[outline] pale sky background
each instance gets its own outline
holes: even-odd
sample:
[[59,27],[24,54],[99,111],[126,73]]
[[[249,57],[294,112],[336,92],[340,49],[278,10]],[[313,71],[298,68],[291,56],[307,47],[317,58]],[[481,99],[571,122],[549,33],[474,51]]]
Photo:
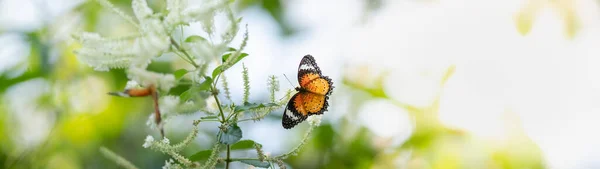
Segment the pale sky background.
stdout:
[[[264,12],[252,8],[241,14],[249,25],[250,39],[246,52],[251,54],[251,59],[243,60],[250,70],[250,79],[266,79],[252,81],[252,87],[265,85],[267,75],[275,74],[279,77],[282,89],[294,88],[281,76],[295,77],[297,64],[304,54],[313,54],[324,73],[340,84],[345,65],[368,64],[375,71],[390,70],[392,75],[385,83],[387,92],[394,98],[407,103],[422,105],[429,103],[436,94],[438,81],[445,69],[452,64],[456,65],[456,71],[443,91],[440,112],[442,121],[450,126],[466,130],[477,136],[488,139],[500,139],[506,136],[506,123],[500,121],[508,110],[518,116],[527,135],[539,145],[550,168],[555,169],[579,169],[600,167],[600,136],[597,131],[600,127],[600,106],[598,102],[600,97],[600,16],[597,0],[576,0],[577,13],[581,20],[582,27],[574,38],[570,39],[564,34],[564,25],[559,15],[548,6],[540,12],[531,32],[526,37],[518,33],[513,18],[525,0],[444,0],[425,2],[407,0],[389,1],[365,23],[361,24],[362,0],[290,0],[285,2],[288,20],[305,30],[290,39],[283,39],[278,36],[277,27]],[[48,2],[47,16],[58,16],[80,1],[59,0],[0,0],[0,30],[28,30],[37,28],[42,21],[39,14],[32,2]],[[393,137],[400,141],[408,137],[411,129],[404,111],[384,102],[374,101],[360,110],[362,122],[379,135]],[[0,45],[4,47],[0,52],[0,71],[23,60],[28,50],[23,37],[8,33],[0,36]],[[270,142],[261,133],[289,136],[293,134],[274,127],[280,124],[259,123],[254,130],[249,130],[248,137],[260,142]],[[335,121],[344,115],[343,105],[332,105],[324,120]],[[265,149],[275,151],[285,142],[265,144]],[[259,95],[266,94],[266,89],[252,88],[251,93]],[[241,79],[240,73],[230,73],[228,79]],[[30,130],[44,130],[46,123],[39,123],[43,126],[26,128]],[[231,72],[240,72],[242,67],[234,67]],[[230,80],[234,87],[241,81]],[[298,138],[282,137],[293,141]],[[333,99],[340,94],[334,92]],[[296,80],[290,79],[295,86]],[[384,116],[391,118],[374,118]]]

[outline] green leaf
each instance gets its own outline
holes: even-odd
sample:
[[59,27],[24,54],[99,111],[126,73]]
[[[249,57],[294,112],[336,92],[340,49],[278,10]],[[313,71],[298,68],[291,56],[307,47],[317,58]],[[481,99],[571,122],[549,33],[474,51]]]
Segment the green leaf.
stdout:
[[245,103],[244,105],[240,106],[236,106],[234,110],[235,113],[254,109],[269,107],[280,106],[274,103],[259,104],[253,103]]
[[211,77],[205,76],[205,81],[201,83],[198,87],[199,90],[204,91],[210,91],[212,83],[213,83],[213,79]]
[[248,56],[250,54],[245,53],[241,53],[239,57],[238,55],[238,57],[234,63],[234,64],[238,62],[242,59]]
[[177,70],[173,73],[176,79],[180,79],[182,77],[189,72],[187,71],[189,70],[184,69],[181,69]]
[[200,119],[204,120],[211,119],[218,119],[218,116],[216,115],[212,115],[214,116],[209,116],[201,117]]
[[215,79],[217,75],[219,75],[222,71],[222,65],[218,66],[213,70],[212,74],[212,78]]
[[[233,59],[232,65],[236,64],[238,62],[242,59],[248,56],[248,54],[246,53],[241,53],[238,57],[237,55],[237,59],[236,57],[234,61]],[[222,57],[222,62],[225,63],[229,58],[230,56],[231,58],[232,53],[226,53],[228,54],[224,54]]]
[[228,47],[227,52],[231,52],[236,51],[238,50],[232,47]]
[[253,149],[255,144],[259,144],[251,140],[242,140],[234,144],[229,148],[232,150],[238,150]]
[[[235,65],[238,62],[243,59],[247,56],[249,55],[246,53],[240,53],[240,55],[236,58],[234,59],[236,60],[233,60],[231,65]],[[230,53],[223,55],[223,63],[226,63],[224,62],[228,60],[231,55],[231,53]]]
[[189,159],[192,161],[202,161],[208,159],[212,153],[212,150],[203,150],[201,151],[200,151],[190,156]]
[[225,144],[230,145],[235,143],[239,141],[242,137],[242,131],[236,123],[229,125],[225,131],[226,132],[220,131],[218,135],[219,142]]
[[206,80],[199,85],[194,85],[184,92],[180,94],[180,100],[183,102],[194,99],[202,93],[200,92],[206,91],[210,91],[212,83],[212,78],[206,76],[205,79]]
[[240,162],[250,165],[257,167],[263,168],[267,168],[270,167],[270,163],[265,161],[255,160],[257,159],[246,159],[242,160],[239,160]]
[[194,35],[187,37],[185,40],[185,42],[191,43],[196,42],[203,41],[207,41],[206,39],[200,36],[196,35]]
[[227,61],[227,60],[231,55],[233,53],[226,53],[228,54],[224,54],[222,57],[222,61],[223,63]]
[[181,101],[184,102],[185,102],[191,99],[192,97],[192,93],[191,95],[192,91],[191,93],[193,87],[180,94],[180,96],[179,96]]

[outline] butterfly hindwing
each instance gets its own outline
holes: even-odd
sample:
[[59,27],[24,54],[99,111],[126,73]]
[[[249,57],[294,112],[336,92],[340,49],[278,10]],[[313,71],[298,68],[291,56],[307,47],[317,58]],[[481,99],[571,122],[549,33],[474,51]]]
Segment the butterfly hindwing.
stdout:
[[328,104],[328,96],[306,92],[301,95],[302,97],[303,95],[302,104],[303,106],[307,116],[323,114],[323,112],[327,110]]
[[303,121],[307,118],[307,116],[302,114],[302,113],[306,112],[305,111],[303,106],[295,106],[303,104],[302,101],[301,97],[298,96],[302,94],[300,93],[296,93],[290,100],[287,105],[284,111],[282,122],[282,124],[285,129],[289,129],[292,128]]

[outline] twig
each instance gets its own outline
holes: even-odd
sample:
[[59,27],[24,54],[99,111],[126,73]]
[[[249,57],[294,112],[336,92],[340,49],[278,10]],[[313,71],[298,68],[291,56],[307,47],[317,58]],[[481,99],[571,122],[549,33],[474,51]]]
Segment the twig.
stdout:
[[198,68],[199,66],[191,57],[187,52],[187,51],[182,48],[181,47],[171,36],[170,39],[172,45],[186,56],[194,67]]
[[100,147],[100,152],[107,158],[116,162],[118,165],[123,167],[127,169],[138,169],[138,167],[137,167],[130,162],[124,158],[120,156],[108,149],[104,147]]

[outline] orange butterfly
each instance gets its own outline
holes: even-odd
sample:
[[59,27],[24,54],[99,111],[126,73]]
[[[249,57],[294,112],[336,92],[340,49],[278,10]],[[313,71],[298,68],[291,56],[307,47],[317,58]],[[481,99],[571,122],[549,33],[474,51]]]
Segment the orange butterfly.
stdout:
[[303,121],[309,116],[322,114],[328,109],[328,100],[333,88],[334,88],[333,83],[328,76],[323,76],[314,58],[310,55],[305,55],[301,61],[298,68],[298,81],[301,86],[294,89],[299,92],[291,97],[284,112],[282,120],[282,124],[285,129],[288,129],[292,128]]

